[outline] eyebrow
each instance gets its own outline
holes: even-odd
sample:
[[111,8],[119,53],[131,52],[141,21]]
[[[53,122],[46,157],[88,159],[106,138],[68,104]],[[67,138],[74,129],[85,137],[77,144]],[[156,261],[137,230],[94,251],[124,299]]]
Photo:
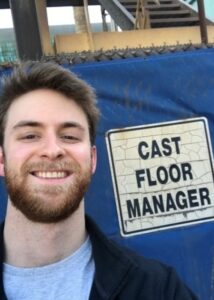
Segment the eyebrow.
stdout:
[[12,128],[12,129],[16,129],[24,127],[42,127],[42,123],[34,121],[30,121],[26,120],[27,121],[21,121],[15,124]]
[[[23,121],[21,121],[14,125],[12,129],[16,129],[26,127],[44,127],[43,123],[35,121],[25,120]],[[85,128],[80,124],[76,122],[71,121],[71,122],[68,121],[61,124],[59,125],[60,129],[73,128],[77,128],[81,130],[81,131],[85,131]]]

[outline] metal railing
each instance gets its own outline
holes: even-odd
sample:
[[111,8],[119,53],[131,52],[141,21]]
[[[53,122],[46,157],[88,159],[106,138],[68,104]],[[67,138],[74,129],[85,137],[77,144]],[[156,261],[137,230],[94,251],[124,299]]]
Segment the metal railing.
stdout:
[[[150,28],[150,19],[149,14],[145,6],[146,2],[145,0],[137,0],[136,12],[136,16],[134,29],[141,29]],[[161,5],[160,4],[159,0],[153,0],[157,5]]]

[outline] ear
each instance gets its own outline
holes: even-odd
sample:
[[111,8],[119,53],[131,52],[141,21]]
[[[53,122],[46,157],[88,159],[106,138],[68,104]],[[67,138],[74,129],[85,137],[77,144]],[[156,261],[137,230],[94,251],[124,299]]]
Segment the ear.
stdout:
[[94,174],[96,169],[97,161],[97,153],[96,146],[92,146],[91,148],[91,152],[92,166],[92,174]]
[[5,175],[4,172],[4,161],[3,150],[1,146],[0,148],[0,176],[4,176]]

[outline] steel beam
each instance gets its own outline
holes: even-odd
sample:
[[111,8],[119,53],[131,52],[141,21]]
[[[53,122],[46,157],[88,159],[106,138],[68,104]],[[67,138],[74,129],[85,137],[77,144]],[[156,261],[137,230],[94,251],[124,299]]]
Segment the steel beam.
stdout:
[[[83,6],[83,0],[47,0],[47,7],[51,7],[66,6]],[[10,0],[0,0],[0,9],[5,9],[10,8],[9,1]],[[89,0],[88,3],[90,5],[99,5],[98,0]],[[28,0],[26,0],[27,3]]]
[[204,1],[202,0],[197,0],[198,6],[199,19],[200,25],[201,41],[202,43],[207,44],[208,42],[208,36],[207,32],[206,19],[204,5]]
[[117,25],[123,30],[132,30],[134,29],[135,19],[127,10],[118,0],[98,0],[98,1],[103,8],[106,9]]
[[[83,6],[83,1],[85,0],[47,0],[47,6],[49,7],[66,6],[74,6],[72,7],[79,6]],[[88,0],[88,5],[97,5],[99,4],[97,0]]]
[[33,60],[41,58],[43,54],[42,49],[42,44],[40,36],[38,21],[36,11],[35,0],[10,0],[10,5],[12,13],[13,20],[16,39],[16,43],[17,47],[18,55],[21,60],[33,59]]
[[46,4],[46,0],[35,0],[36,10],[37,17],[39,28],[41,42],[42,46],[42,50],[43,54],[53,54],[53,48],[51,45],[51,39],[48,22],[47,11]]
[[26,60],[30,59],[32,60],[36,60],[41,58],[43,54],[52,54],[52,49],[50,43],[50,37],[47,18],[46,7],[46,0],[10,0],[10,5],[12,13],[15,34],[16,38],[16,42],[18,55],[20,60]]

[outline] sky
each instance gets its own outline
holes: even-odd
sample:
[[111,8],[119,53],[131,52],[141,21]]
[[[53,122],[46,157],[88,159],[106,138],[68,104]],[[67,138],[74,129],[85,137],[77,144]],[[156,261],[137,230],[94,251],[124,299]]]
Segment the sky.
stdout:
[[[74,24],[74,20],[73,11],[72,7],[59,7],[55,8],[51,7],[52,8],[47,8],[48,22],[49,25],[61,25]],[[10,9],[0,9],[0,29],[7,28],[12,28],[13,26],[12,18]],[[100,6],[89,6],[89,12],[90,22],[93,23],[101,23],[102,21]]]
[[[214,0],[204,0],[205,13],[207,18],[214,22]],[[190,6],[197,11],[198,11],[197,1],[196,1],[192,4],[194,5],[188,5]],[[182,2],[187,5],[192,1],[189,0],[179,0]]]

